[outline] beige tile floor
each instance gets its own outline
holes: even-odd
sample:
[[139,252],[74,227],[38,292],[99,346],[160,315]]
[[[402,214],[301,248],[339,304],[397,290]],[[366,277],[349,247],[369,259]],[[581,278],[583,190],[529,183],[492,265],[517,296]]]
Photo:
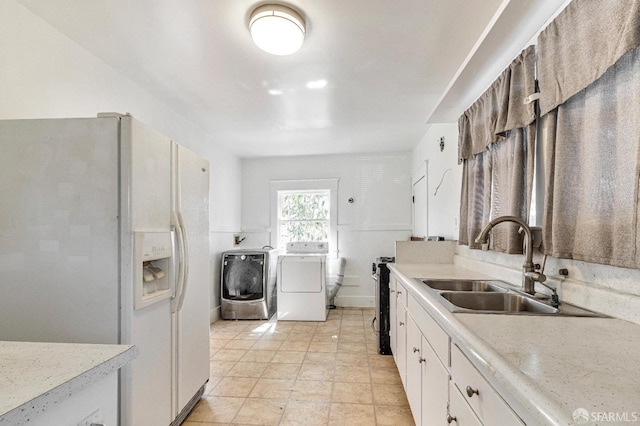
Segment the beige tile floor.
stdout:
[[377,354],[377,345],[370,327],[373,309],[339,308],[330,311],[327,322],[269,321],[219,321],[211,325],[211,351],[210,380],[204,396],[183,424],[187,426],[232,425],[414,425],[406,397],[392,357]]

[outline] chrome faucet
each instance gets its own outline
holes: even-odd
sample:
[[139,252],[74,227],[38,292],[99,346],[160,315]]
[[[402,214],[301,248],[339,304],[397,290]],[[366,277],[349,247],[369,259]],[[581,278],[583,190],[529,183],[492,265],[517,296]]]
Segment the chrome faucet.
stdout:
[[532,251],[533,247],[533,235],[530,227],[520,218],[513,216],[501,216],[490,221],[482,230],[475,240],[476,243],[485,244],[488,239],[489,233],[493,227],[502,222],[513,222],[519,225],[525,234],[525,244],[524,249],[525,261],[523,265],[522,288],[523,292],[533,295],[535,294],[535,282],[543,283],[546,279],[545,275],[535,271],[534,265],[532,261],[533,255]]

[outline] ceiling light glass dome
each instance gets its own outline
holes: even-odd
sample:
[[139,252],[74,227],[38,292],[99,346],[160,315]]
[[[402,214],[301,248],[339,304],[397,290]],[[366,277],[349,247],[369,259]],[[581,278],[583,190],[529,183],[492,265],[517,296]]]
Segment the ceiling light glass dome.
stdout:
[[250,33],[255,44],[264,51],[276,55],[288,55],[294,53],[299,50],[304,41],[305,35],[305,23],[303,18],[295,11],[287,7],[280,5],[270,5],[261,6],[255,9],[251,14],[249,25]]

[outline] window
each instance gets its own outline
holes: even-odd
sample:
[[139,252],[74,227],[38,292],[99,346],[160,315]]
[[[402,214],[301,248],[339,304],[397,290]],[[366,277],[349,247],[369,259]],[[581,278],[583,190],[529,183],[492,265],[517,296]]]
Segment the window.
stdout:
[[329,256],[336,258],[338,254],[337,239],[337,203],[338,179],[315,179],[311,180],[300,180],[270,181],[271,214],[270,243],[274,248],[284,248],[288,241],[328,241]]
[[[530,224],[542,224],[542,253],[554,257],[631,268],[640,268],[639,184],[640,148],[639,98],[637,89],[640,85],[640,42],[637,36],[640,18],[636,4],[611,0],[596,2],[572,1],[539,35],[536,56],[531,46],[524,50],[525,68],[510,66],[511,76],[502,75],[459,119],[461,159],[464,163],[461,209],[460,243],[471,245],[481,223],[486,223],[487,205],[491,208],[491,218],[505,214],[494,207],[515,204],[495,196],[496,190],[506,190],[507,197],[532,188],[536,199],[530,201]],[[515,122],[532,128],[532,120],[520,121],[520,112],[525,112],[522,101],[534,91],[530,88],[518,94],[527,83],[535,87],[533,70],[537,70],[538,108],[534,117],[539,129],[536,150],[513,151],[526,154],[526,167],[515,167],[505,161],[504,181],[495,186],[497,169],[492,162],[487,172],[479,167],[488,144],[503,148],[506,142],[498,138],[523,126],[502,126],[502,120],[509,124],[513,109]],[[522,174],[513,175],[519,169],[526,171],[527,185],[520,184]],[[534,158],[537,166],[536,176],[531,175]],[[503,83],[511,84],[501,90],[494,90]],[[526,218],[519,211],[507,214]],[[470,226],[463,228],[465,216]]]
[[[535,48],[529,45],[498,78],[459,119],[459,159],[463,164],[463,178],[460,216],[459,243],[479,250],[481,245],[475,242],[475,238],[490,220],[502,216],[514,216],[527,220],[530,203],[530,191],[533,181],[535,126],[536,113],[533,103],[523,103],[523,99],[535,92]],[[522,235],[518,234],[519,226],[512,223],[492,230],[491,246],[493,250],[513,254],[522,253]]]
[[613,0],[587,1],[572,1],[538,36],[538,70],[540,122],[540,144],[544,153],[544,216],[542,230],[542,250],[545,255],[562,258],[629,268],[640,268],[639,190],[640,148],[640,95],[640,42],[637,30],[640,26],[640,2],[622,2]]
[[329,191],[278,191],[278,248],[284,248],[288,242],[319,241],[328,241],[330,230],[330,196]]

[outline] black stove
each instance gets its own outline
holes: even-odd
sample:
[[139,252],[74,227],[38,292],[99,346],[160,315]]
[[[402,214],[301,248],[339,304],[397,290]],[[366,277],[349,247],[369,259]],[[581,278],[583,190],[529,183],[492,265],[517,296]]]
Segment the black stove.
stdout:
[[395,257],[378,257],[372,265],[372,275],[375,285],[375,315],[372,321],[372,327],[378,338],[378,353],[385,355],[391,355],[390,339],[389,332],[390,328],[389,281],[389,270],[386,264],[395,262]]

